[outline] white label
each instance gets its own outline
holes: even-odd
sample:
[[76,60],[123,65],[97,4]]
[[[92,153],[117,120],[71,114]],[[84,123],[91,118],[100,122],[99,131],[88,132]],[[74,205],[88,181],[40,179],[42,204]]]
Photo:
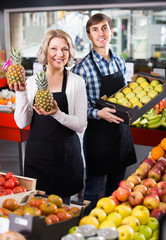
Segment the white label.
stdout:
[[28,224],[28,220],[20,218],[15,217],[17,218],[15,218],[15,223],[21,225],[27,226]]
[[9,229],[9,219],[7,218],[0,217],[0,233],[3,234],[3,233],[8,231]]

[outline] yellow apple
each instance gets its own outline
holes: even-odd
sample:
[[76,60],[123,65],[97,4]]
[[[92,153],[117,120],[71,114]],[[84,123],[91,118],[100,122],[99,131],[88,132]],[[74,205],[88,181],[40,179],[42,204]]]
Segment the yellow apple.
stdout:
[[96,217],[99,222],[99,224],[105,220],[107,215],[106,214],[104,211],[104,210],[101,209],[96,207],[97,208],[92,209],[90,213],[90,216],[92,216]]
[[142,99],[140,98],[147,95],[147,94],[143,89],[142,91],[138,92],[136,96],[140,99]]
[[163,85],[161,84],[159,84],[153,89],[159,93],[163,91]]
[[135,93],[131,92],[128,92],[125,96],[128,100],[134,97],[135,97]]
[[149,85],[150,86],[148,86],[144,89],[146,92],[150,92],[148,91],[153,90],[153,87]]
[[145,82],[140,83],[140,87],[142,87],[144,89],[151,84],[148,83],[150,82],[145,81]]
[[128,87],[124,87],[126,88],[123,88],[121,92],[125,94],[125,95],[130,92],[132,92],[132,89]]
[[137,232],[139,228],[140,224],[139,219],[134,216],[130,216],[126,217],[122,220],[121,225],[128,225],[133,228],[134,232]]
[[156,86],[160,84],[160,81],[158,80],[153,80],[150,82],[150,86],[156,87]]
[[107,101],[115,103],[117,103],[117,99],[112,97],[111,97],[107,99]]
[[124,97],[124,94],[121,92],[117,92],[116,94],[115,92],[114,99],[115,97],[118,101],[118,99]]
[[98,228],[99,226],[99,222],[96,217],[95,217],[88,215],[89,216],[85,216],[82,218],[81,219],[79,222],[79,226],[84,225],[90,225],[88,224],[93,225]]
[[141,108],[143,106],[141,102],[140,104],[139,100],[138,102],[134,102],[132,106],[133,107],[135,107],[137,104],[138,108]]
[[129,102],[132,104],[136,102],[139,102],[139,98],[135,96],[131,98],[130,97]]
[[150,100],[151,102],[151,98],[148,94],[148,96],[144,96],[140,98],[140,102],[143,104],[147,104]]
[[158,92],[155,90],[150,90],[148,93],[148,97],[149,95],[152,99],[158,95]]
[[105,197],[100,199],[99,199],[97,203],[96,207],[101,209],[104,210],[104,211],[107,215],[112,212],[113,212],[116,206],[115,202],[107,197]]
[[114,222],[108,219],[105,220],[100,224],[98,228],[101,229],[103,228],[114,227],[116,228],[116,226]]
[[127,225],[123,225],[118,228],[119,234],[119,240],[132,240],[134,235],[134,230],[132,229],[133,228]]
[[132,104],[131,103],[127,101],[128,102],[124,102],[120,105],[130,108],[132,107]]
[[129,86],[132,90],[133,89],[138,86],[140,85],[136,82],[131,82],[130,84],[129,82]]
[[118,104],[122,105],[124,102],[128,102],[127,98],[123,97],[121,99],[120,97],[117,101]]
[[117,212],[122,216],[120,217],[124,218],[131,215],[131,213],[132,209],[128,206],[124,205],[119,205],[115,207],[115,212]]
[[139,86],[138,86],[134,88],[133,91],[135,94],[136,94],[141,91],[144,90]]
[[113,212],[109,214],[108,214],[107,218],[105,219],[110,220],[113,222],[115,222],[113,223],[117,226],[115,227],[119,227],[121,224],[122,220],[122,216],[117,212]]
[[140,83],[145,82],[148,80],[144,77],[141,77],[141,76],[137,78],[136,81],[138,84],[142,84]]
[[138,205],[132,209],[131,214],[133,216],[134,216],[139,219],[141,225],[144,224],[146,224],[150,216],[150,212],[149,212],[148,208],[144,207],[146,206],[140,205]]

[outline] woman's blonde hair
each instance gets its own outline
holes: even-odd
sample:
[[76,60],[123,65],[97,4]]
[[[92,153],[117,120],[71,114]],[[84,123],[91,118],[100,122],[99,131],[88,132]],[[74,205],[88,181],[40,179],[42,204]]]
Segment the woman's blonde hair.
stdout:
[[57,29],[55,30],[51,30],[47,32],[42,42],[39,50],[37,54],[38,61],[43,65],[47,65],[48,63],[47,58],[47,54],[48,46],[51,40],[55,37],[61,38],[65,39],[69,48],[69,59],[67,64],[66,65],[66,66],[70,66],[72,63],[74,56],[74,46],[71,37],[65,32],[61,30]]

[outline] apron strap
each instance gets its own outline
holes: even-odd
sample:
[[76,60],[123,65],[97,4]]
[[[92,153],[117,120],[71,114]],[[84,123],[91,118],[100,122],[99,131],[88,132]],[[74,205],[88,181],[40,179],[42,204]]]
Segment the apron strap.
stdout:
[[66,68],[64,68],[63,77],[62,91],[64,93],[66,89],[67,81],[67,72]]

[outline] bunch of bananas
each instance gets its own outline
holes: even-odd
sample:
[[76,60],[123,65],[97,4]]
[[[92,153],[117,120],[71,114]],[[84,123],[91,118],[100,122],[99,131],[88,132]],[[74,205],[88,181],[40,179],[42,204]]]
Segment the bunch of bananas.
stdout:
[[157,114],[154,108],[152,108],[144,114],[134,122],[130,125],[132,126],[142,128],[157,129],[161,127],[162,128],[166,128],[166,109],[163,109],[163,112],[159,114]]

